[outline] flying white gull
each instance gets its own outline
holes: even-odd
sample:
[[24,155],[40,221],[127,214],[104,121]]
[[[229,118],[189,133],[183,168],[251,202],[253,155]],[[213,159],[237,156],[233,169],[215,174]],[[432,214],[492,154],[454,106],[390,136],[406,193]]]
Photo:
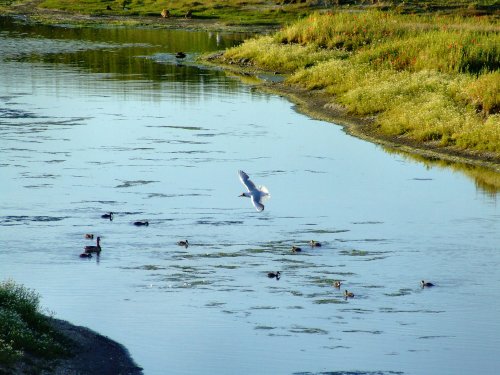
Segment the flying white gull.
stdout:
[[251,200],[256,210],[260,212],[264,210],[264,206],[262,202],[267,199],[270,198],[270,194],[267,188],[263,186],[257,186],[250,180],[248,175],[243,171],[238,171],[241,182],[244,184],[248,191],[241,194],[240,197],[247,197],[251,198]]

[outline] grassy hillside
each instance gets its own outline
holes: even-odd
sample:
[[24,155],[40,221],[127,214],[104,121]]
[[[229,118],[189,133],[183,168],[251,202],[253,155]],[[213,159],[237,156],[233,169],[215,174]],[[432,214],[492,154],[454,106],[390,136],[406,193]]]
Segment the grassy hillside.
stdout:
[[500,28],[496,16],[466,17],[451,15],[408,15],[392,12],[368,11],[363,12],[333,12],[310,15],[272,35],[250,40],[240,46],[227,51],[223,58],[226,63],[244,63],[262,69],[290,73],[286,83],[311,90],[321,90],[330,97],[333,105],[342,104],[351,115],[372,118],[376,130],[382,134],[438,145],[489,153],[500,158]]

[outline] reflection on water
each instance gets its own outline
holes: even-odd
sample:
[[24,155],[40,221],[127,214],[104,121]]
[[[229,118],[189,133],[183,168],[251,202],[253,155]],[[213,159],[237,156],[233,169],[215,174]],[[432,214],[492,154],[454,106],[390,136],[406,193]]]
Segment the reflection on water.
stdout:
[[[453,170],[464,174],[474,180],[477,189],[483,192],[492,198],[496,197],[500,191],[500,174],[490,168],[461,163],[452,162],[440,159],[405,153],[393,148],[387,147],[383,147],[384,150],[389,153],[394,153],[400,155],[404,158],[410,160],[414,160],[425,165],[429,168],[438,167]],[[417,179],[421,181],[425,179]]]
[[[39,291],[43,304],[60,318],[92,328],[124,344],[147,374],[256,374],[417,374],[494,373],[500,339],[500,325],[498,320],[500,219],[495,190],[476,194],[484,189],[450,167],[432,168],[346,135],[339,127],[299,115],[284,99],[255,91],[220,72],[197,67],[190,62],[195,54],[236,43],[241,36],[219,35],[219,46],[208,33],[115,29],[66,29],[13,25],[3,19],[0,34],[0,118],[0,273]],[[272,197],[261,214],[239,196],[242,188],[236,171],[243,169],[269,188]],[[79,259],[83,247],[96,242],[84,238],[85,232],[101,236],[102,253],[99,258]],[[172,52],[186,50],[188,62],[176,60]],[[421,279],[432,281],[437,287],[421,289]],[[313,239],[324,244],[318,249],[307,244]],[[134,227],[137,220],[148,220],[149,226]],[[189,239],[190,247],[177,246],[178,240]],[[344,289],[354,292],[354,298],[344,299]],[[100,218],[112,210],[114,220]],[[280,270],[280,280],[267,275]]]

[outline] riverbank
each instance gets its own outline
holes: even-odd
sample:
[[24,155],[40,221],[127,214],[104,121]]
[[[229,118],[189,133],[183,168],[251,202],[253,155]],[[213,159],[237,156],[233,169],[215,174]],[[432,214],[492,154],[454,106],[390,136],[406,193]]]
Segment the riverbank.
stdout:
[[[500,159],[490,153],[484,153],[457,149],[453,147],[443,147],[434,142],[420,143],[404,137],[390,136],[377,132],[374,126],[374,118],[354,116],[348,113],[347,109],[340,105],[332,104],[330,96],[322,90],[307,90],[297,86],[288,85],[282,82],[264,81],[257,80],[253,83],[260,89],[267,92],[285,97],[296,105],[296,110],[313,118],[340,125],[348,134],[373,143],[385,146],[393,150],[421,156],[425,158],[436,159],[475,166],[484,167],[500,173]],[[250,76],[272,76],[273,72],[258,70],[249,68],[244,65],[226,64],[221,60],[222,55],[218,53],[204,57],[207,63],[215,67],[221,67],[226,70],[234,73],[236,77],[240,77],[245,80]]]
[[478,19],[432,15],[403,15],[373,11],[360,13],[339,13],[314,14],[271,35],[256,38],[208,58],[213,63],[249,74],[261,71],[281,73],[285,78],[282,83],[266,84],[266,88],[289,97],[310,115],[343,125],[353,135],[378,143],[421,155],[485,166],[499,171],[500,159],[500,105],[498,91],[500,83],[498,22],[494,16]]
[[25,22],[49,25],[79,27],[138,27],[155,28],[171,30],[179,29],[188,30],[201,30],[212,31],[261,33],[268,32],[278,29],[279,25],[275,24],[253,24],[249,25],[233,24],[228,24],[222,20],[214,18],[196,18],[174,17],[164,18],[159,15],[145,15],[123,14],[104,13],[94,14],[74,12],[56,9],[40,7],[39,5],[44,0],[23,0],[4,7],[0,7],[0,14],[16,18]]
[[52,375],[82,374],[89,375],[143,375],[142,369],[135,364],[126,348],[110,339],[84,327],[73,325],[63,320],[48,318],[48,322],[54,331],[66,337],[71,355],[58,359],[46,359],[30,356],[24,360],[16,363],[10,367],[0,366],[0,374],[18,375],[29,374]]
[[55,319],[50,319],[50,324],[56,331],[69,338],[72,343],[72,347],[73,357],[65,358],[56,361],[51,369],[41,373],[47,375],[81,374],[92,375],[139,375],[143,374],[142,369],[136,365],[126,348],[120,344],[85,327],[77,326],[71,324],[63,320]]
[[[446,112],[450,98],[437,98],[435,94],[443,85],[440,81],[444,76],[431,75],[414,78],[405,77],[391,86],[402,86],[402,93],[394,92],[386,99],[382,96],[373,108],[352,110],[362,99],[374,102],[370,95],[362,91],[367,88],[359,88],[348,98],[351,102],[347,104],[338,100],[338,93],[331,94],[338,82],[310,82],[319,75],[321,79],[341,74],[352,74],[339,64],[347,59],[352,52],[342,52],[338,41],[334,51],[323,41],[317,46],[315,41],[301,41],[295,37],[281,37],[281,45],[303,50],[290,58],[281,50],[277,51],[284,60],[272,68],[252,57],[231,56],[219,54],[208,59],[210,64],[252,75],[267,70],[272,74],[276,69],[287,74],[288,83],[263,83],[258,85],[261,89],[284,95],[297,105],[299,110],[311,116],[344,126],[348,134],[402,151],[427,157],[482,166],[500,172],[500,156],[495,145],[488,149],[490,143],[498,140],[498,117],[494,89],[486,85],[492,78],[484,78],[479,85],[471,80],[451,82],[452,90],[466,84],[472,87],[473,93],[460,93],[457,100],[465,102],[464,108],[470,107],[466,115],[459,114],[443,120],[432,128],[419,132],[416,137],[409,136],[409,123],[416,123],[429,120],[431,124],[435,119],[418,119],[415,115],[428,103],[426,110],[436,117],[442,117],[440,113]],[[214,19],[173,17],[169,18],[122,15],[98,15],[80,14],[37,7],[41,0],[32,0],[10,6],[11,13],[35,22],[62,24],[67,23],[96,26],[105,25],[116,25],[134,27],[152,27],[231,31],[245,31],[257,33],[272,32],[273,28],[268,25],[229,25]],[[421,94],[421,86],[415,89],[421,97],[419,102],[397,104],[399,112],[386,119],[384,124],[379,121],[388,110],[383,106],[394,98],[416,95],[406,91],[405,85],[419,81],[425,81],[423,86],[434,85],[426,96]],[[394,72],[398,73],[405,69],[405,65],[416,64],[417,56],[401,58],[392,50],[382,46],[375,56],[368,53],[369,64],[399,64]],[[456,140],[460,130],[446,128],[447,124],[454,123],[455,128],[468,121],[473,122],[472,130],[465,130],[472,135],[472,139]],[[360,45],[368,42],[362,36],[370,33],[365,22],[365,30],[361,24],[357,33],[347,36],[351,42],[359,39]],[[327,71],[315,73],[321,65],[333,57],[339,62],[335,72]],[[382,77],[369,77],[372,81],[376,79],[385,84],[396,75],[386,75],[391,69],[382,68]],[[308,31],[324,26],[319,25],[315,15],[308,24]],[[377,38],[386,38],[393,30],[380,28],[384,34]],[[459,142],[480,144],[477,148],[456,144]],[[493,99],[480,97],[489,91],[493,91]],[[425,25],[414,23],[419,32],[425,29]],[[395,129],[387,129],[398,121],[403,122]],[[264,49],[271,50],[274,46],[262,44]],[[289,78],[298,72],[300,77],[294,80]],[[380,92],[375,86],[374,94],[379,96]],[[366,75],[367,71],[360,71],[358,75]],[[299,62],[292,61],[298,55]],[[451,41],[454,48],[459,46]],[[498,74],[490,77],[498,79]],[[378,27],[376,21],[372,27]],[[349,49],[357,48],[351,45]]]
[[84,327],[75,326],[65,321],[46,316],[41,312],[39,295],[35,291],[18,284],[11,280],[0,282],[0,374],[11,375],[36,374],[47,375],[79,374],[94,375],[142,375],[142,369],[137,366],[131,358],[127,350],[121,345],[103,336]]

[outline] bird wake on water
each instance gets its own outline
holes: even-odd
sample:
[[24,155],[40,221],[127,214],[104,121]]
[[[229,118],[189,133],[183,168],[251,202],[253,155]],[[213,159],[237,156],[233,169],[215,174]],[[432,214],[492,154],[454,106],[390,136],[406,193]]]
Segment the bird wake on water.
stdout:
[[256,210],[260,212],[264,210],[264,206],[262,202],[270,198],[270,194],[267,188],[263,186],[257,186],[251,181],[249,177],[245,172],[240,170],[238,173],[241,181],[244,184],[248,191],[241,194],[240,197],[247,197],[251,198],[252,203],[256,209]]

